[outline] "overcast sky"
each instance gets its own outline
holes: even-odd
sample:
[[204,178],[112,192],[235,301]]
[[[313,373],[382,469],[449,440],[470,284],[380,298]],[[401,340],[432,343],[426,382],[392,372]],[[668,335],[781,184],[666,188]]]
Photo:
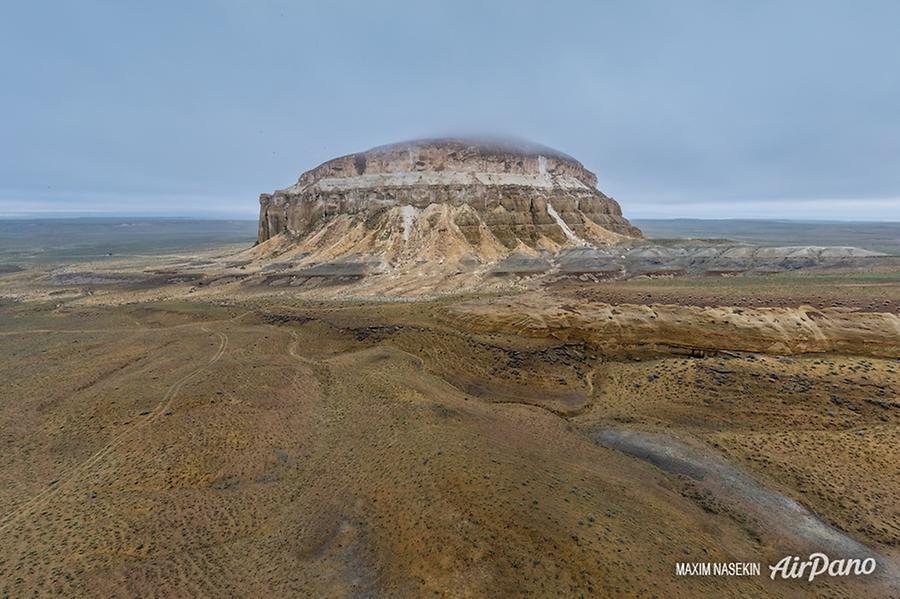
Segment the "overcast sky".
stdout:
[[900,221],[900,1],[596,1],[298,2],[256,0],[81,2],[3,2],[0,17],[0,214],[97,212],[254,217],[259,193],[291,185],[300,173],[332,157],[399,140],[428,136],[471,133],[522,136],[572,154],[598,175],[600,189],[618,199],[628,217],[762,217]]

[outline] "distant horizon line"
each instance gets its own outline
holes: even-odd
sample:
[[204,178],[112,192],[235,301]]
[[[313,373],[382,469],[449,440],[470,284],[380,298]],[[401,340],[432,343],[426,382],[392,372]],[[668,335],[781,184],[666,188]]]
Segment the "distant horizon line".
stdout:
[[[129,219],[152,220],[217,221],[258,222],[258,218],[245,215],[226,216],[173,214],[111,213],[85,211],[87,212],[67,212],[53,213],[47,212],[12,214],[0,214],[0,221],[86,220],[110,220]],[[662,221],[666,222],[685,221],[717,222],[735,221],[802,223],[810,224],[823,223],[900,224],[900,220],[821,218],[816,219],[781,217],[716,217],[702,218],[689,216],[683,217],[664,217],[643,216],[628,218],[633,222]]]

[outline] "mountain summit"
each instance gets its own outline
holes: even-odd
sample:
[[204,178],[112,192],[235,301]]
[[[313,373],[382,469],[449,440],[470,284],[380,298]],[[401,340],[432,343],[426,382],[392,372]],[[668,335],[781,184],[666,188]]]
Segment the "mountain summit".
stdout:
[[617,202],[597,189],[597,178],[576,159],[550,148],[525,142],[445,138],[418,140],[388,145],[332,159],[301,175],[296,185],[260,196],[258,251],[270,246],[280,254],[292,247],[309,262],[332,261],[346,256],[364,257],[388,267],[433,260],[484,264],[505,258],[513,253],[557,253],[564,248],[612,245],[642,234],[624,218]]

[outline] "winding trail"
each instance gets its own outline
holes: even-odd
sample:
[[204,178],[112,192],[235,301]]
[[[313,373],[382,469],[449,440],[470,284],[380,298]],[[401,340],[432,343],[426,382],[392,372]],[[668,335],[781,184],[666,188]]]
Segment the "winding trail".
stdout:
[[208,325],[220,323],[235,322],[254,312],[253,310],[248,310],[238,315],[228,318],[197,322],[185,323],[162,327],[111,328],[89,329],[27,329],[7,331],[0,331],[0,336],[14,336],[32,334],[81,334],[104,333],[145,333],[165,331],[184,328],[199,327],[203,328]]
[[208,369],[222,358],[228,346],[228,337],[224,332],[210,330],[204,322],[200,327],[204,332],[216,335],[219,340],[219,346],[207,363],[197,368],[173,383],[163,395],[156,407],[146,417],[114,437],[105,445],[85,460],[62,471],[54,483],[0,519],[0,533],[4,532],[14,523],[24,516],[31,514],[43,507],[66,486],[71,485],[75,477],[89,474],[91,468],[100,462],[115,449],[121,445],[133,434],[154,422],[170,408],[174,399],[180,391],[189,381]]
[[333,376],[330,368],[323,360],[317,360],[303,356],[297,353],[297,348],[300,341],[295,330],[290,331],[292,340],[288,345],[287,350],[289,355],[310,367],[314,375],[321,385],[324,394],[328,395],[332,386]]

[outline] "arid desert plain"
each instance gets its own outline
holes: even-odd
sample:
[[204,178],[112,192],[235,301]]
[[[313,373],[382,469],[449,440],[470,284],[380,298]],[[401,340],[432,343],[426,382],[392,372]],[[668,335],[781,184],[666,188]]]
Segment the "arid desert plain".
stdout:
[[[583,273],[498,273],[460,293],[392,294],[386,283],[366,290],[363,275],[302,277],[293,286],[246,255],[253,243],[224,224],[209,224],[228,245],[189,230],[189,223],[140,221],[129,226],[150,229],[142,245],[107,257],[101,250],[135,234],[110,221],[91,233],[75,220],[76,239],[100,239],[76,258],[60,223],[39,252],[13,243],[25,225],[4,223],[4,272],[0,277],[0,366],[3,383],[0,405],[0,596],[201,597],[296,596],[603,597],[896,596],[900,533],[900,323],[900,259],[891,256],[776,272],[646,274],[610,279]],[[818,551],[837,557],[875,558],[879,566],[872,576],[771,580],[767,568],[785,556]],[[677,562],[737,562],[762,563],[762,575],[741,577],[675,576]],[[154,243],[154,227],[202,241],[190,247]],[[62,257],[49,252],[51,237]]]

